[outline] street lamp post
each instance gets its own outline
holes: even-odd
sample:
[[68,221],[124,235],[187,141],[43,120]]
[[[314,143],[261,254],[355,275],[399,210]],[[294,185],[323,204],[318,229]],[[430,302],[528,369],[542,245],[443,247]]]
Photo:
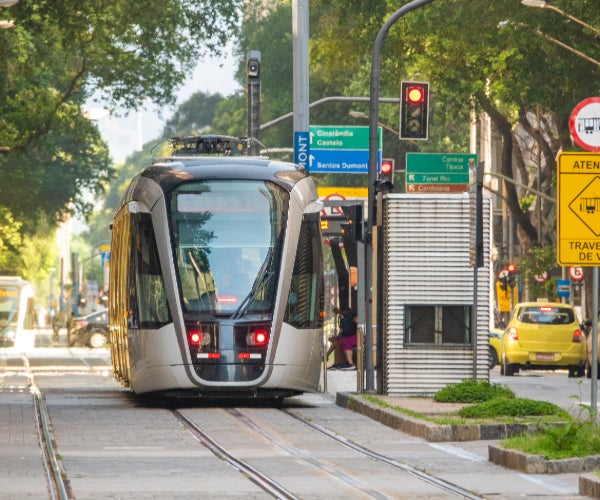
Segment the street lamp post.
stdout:
[[[368,120],[369,120],[369,116],[365,113],[360,111],[351,111],[348,113],[350,117],[357,118]],[[395,135],[399,137],[399,131],[394,129],[388,125],[385,124],[381,122],[378,122],[378,125],[382,127],[383,129],[387,130]]]
[[525,23],[520,22],[506,21],[501,21],[498,26],[501,27],[510,26],[508,25],[523,27],[531,30],[539,36],[559,46],[592,63],[600,67],[600,61],[596,60],[589,56],[562,42]]
[[599,30],[578,18],[567,13],[544,0],[521,0],[521,4],[525,6],[551,10],[556,12],[565,17],[575,22],[596,33],[596,34],[600,34]]

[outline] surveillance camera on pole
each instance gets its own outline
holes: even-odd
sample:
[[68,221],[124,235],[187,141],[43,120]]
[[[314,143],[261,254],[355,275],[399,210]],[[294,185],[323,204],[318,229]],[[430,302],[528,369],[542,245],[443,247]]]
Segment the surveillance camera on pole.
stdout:
[[258,142],[260,130],[260,96],[261,92],[260,85],[261,59],[261,52],[252,50],[247,53],[247,83],[248,95],[247,99],[248,135],[252,142],[251,149],[251,154],[254,155],[258,154],[259,150]]

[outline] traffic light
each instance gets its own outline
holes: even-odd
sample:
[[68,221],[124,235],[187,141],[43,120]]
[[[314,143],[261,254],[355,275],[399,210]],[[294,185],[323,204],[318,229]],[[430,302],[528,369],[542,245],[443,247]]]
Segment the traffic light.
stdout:
[[500,286],[501,290],[506,291],[507,289],[508,276],[502,276],[499,278]]
[[341,207],[344,214],[348,220],[347,230],[348,228],[348,235],[354,242],[358,241],[362,241],[363,231],[363,204],[356,204]]
[[401,84],[400,139],[426,140],[428,137],[428,118],[429,96],[429,83],[425,82],[411,82],[403,81]]
[[254,78],[260,78],[260,72],[261,52],[252,50],[248,52],[247,57],[247,76],[249,79]]
[[507,276],[508,285],[513,289],[516,283],[516,274],[517,270],[516,265],[511,263],[507,265],[506,269],[508,272],[508,278]]
[[258,155],[260,151],[258,140],[260,135],[260,106],[261,84],[261,55],[260,51],[252,50],[247,53],[247,134],[251,141],[250,151],[251,155]]
[[394,163],[395,163],[393,159],[383,159],[378,173],[375,189],[376,192],[380,192],[385,193],[393,191]]

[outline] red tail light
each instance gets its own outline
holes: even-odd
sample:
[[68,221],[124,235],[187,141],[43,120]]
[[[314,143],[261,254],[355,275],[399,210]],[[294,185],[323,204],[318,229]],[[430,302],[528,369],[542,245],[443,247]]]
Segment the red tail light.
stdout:
[[507,332],[507,333],[511,340],[517,341],[518,339],[518,333],[516,328],[515,327],[511,327]]
[[269,336],[269,329],[262,327],[257,327],[250,330],[246,337],[246,345],[249,346],[261,347],[268,344]]
[[210,333],[202,330],[195,325],[187,325],[186,328],[189,342],[191,345],[200,347],[208,345],[211,341],[211,337]]
[[582,343],[585,338],[585,336],[583,332],[580,330],[578,329],[574,331],[573,336],[573,343]]

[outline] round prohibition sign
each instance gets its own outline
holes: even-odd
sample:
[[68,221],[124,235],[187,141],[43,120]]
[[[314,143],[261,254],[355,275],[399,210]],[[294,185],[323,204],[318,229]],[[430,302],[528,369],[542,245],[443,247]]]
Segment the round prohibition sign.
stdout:
[[569,268],[569,274],[570,278],[574,281],[582,281],[584,277],[582,267],[576,266],[572,266],[570,267]]
[[600,151],[600,97],[590,97],[578,103],[570,115],[569,124],[570,131],[573,138],[578,145],[585,150],[590,151]]
[[[331,206],[333,207],[328,207],[331,215],[343,215],[344,213],[341,207],[339,206]],[[343,195],[337,194],[331,194],[326,196],[324,199],[327,200],[341,200],[345,201],[346,199]],[[327,212],[327,207],[321,211],[322,215],[328,215]]]

